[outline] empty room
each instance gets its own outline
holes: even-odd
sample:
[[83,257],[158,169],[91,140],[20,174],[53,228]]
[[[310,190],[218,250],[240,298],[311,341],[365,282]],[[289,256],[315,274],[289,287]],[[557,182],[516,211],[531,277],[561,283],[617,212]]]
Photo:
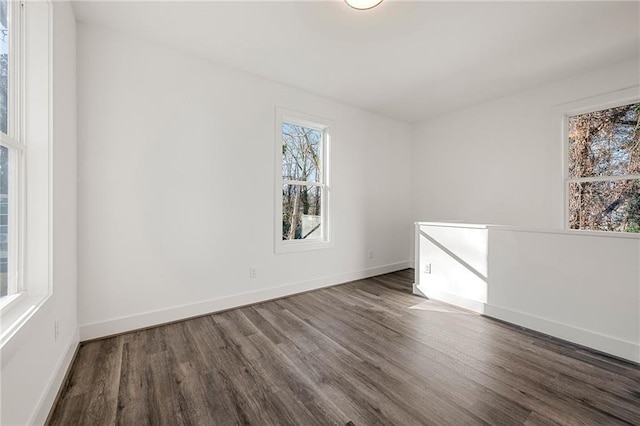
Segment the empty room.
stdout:
[[0,425],[640,425],[640,1],[216,0],[0,0]]

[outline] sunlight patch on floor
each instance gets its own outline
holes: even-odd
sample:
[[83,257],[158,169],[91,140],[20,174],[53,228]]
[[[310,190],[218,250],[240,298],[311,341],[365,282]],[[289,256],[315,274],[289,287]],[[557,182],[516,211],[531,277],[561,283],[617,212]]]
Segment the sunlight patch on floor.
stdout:
[[441,303],[429,300],[426,300],[419,303],[409,307],[409,309],[437,312],[452,313],[459,314],[478,315],[474,312],[473,312],[446,305]]

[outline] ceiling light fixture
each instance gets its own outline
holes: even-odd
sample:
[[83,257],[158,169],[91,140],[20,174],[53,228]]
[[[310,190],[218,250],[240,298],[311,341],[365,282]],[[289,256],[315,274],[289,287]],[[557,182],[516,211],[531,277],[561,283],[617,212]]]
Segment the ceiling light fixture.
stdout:
[[346,4],[352,8],[354,9],[361,10],[366,10],[371,9],[379,5],[383,0],[345,0]]

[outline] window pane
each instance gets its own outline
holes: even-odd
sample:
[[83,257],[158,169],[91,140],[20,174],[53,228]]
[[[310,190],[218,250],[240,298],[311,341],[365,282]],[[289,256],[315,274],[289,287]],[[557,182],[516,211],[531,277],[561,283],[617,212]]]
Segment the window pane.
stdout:
[[0,297],[6,296],[8,293],[8,238],[9,213],[8,204],[9,200],[8,196],[9,160],[9,150],[5,147],[0,147]]
[[571,229],[629,232],[640,232],[640,180],[621,180],[619,181],[610,181],[570,183],[569,192],[569,225]]
[[321,174],[322,170],[322,154],[321,149],[323,136],[323,132],[319,130],[307,128],[287,123],[282,123],[282,130],[283,141],[282,150],[282,175],[284,180],[308,181],[313,182],[321,182],[322,178]]
[[8,15],[8,0],[0,0],[0,131],[6,134],[8,133],[8,108],[9,86],[9,38]]
[[627,105],[570,117],[568,121],[569,127],[569,178],[601,176],[617,176],[633,174],[640,174],[640,129],[639,125],[640,103]]
[[298,240],[303,239],[307,240],[322,239],[321,203],[322,193],[322,188],[318,186],[296,185],[283,185],[283,191],[282,195],[283,205],[282,224],[283,222],[282,235],[282,240]]

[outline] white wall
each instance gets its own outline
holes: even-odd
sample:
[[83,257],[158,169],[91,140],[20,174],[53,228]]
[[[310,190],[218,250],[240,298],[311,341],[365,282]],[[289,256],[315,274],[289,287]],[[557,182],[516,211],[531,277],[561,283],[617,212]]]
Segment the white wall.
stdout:
[[[215,65],[165,47],[100,28],[78,24],[79,280],[78,303],[81,338],[90,338],[338,282],[406,267],[409,258],[410,222],[410,172],[406,162],[410,154],[410,126],[283,86]],[[327,118],[335,123],[332,150],[332,199],[335,246],[331,249],[275,256],[273,250],[275,106]],[[257,266],[257,278],[249,279],[249,266]],[[367,259],[367,249],[374,249],[374,259]]]
[[[52,295],[34,315],[2,349],[1,388],[2,392],[0,424],[7,425],[42,424],[46,418],[78,342],[78,333],[76,315],[76,194],[75,39],[75,19],[69,3],[56,1],[52,6],[53,14],[53,130],[52,156],[53,178],[52,186],[53,204],[53,234]],[[59,338],[54,340],[54,323],[59,320]],[[46,3],[32,3],[29,7],[48,7]]]
[[[418,123],[413,128],[412,166],[413,180],[412,212],[416,221],[483,223],[546,229],[563,228],[562,184],[562,143],[558,117],[561,105],[640,85],[640,63],[637,59],[499,99]],[[419,242],[421,259],[426,251],[433,268],[432,274],[424,275],[423,265],[418,265],[418,281],[423,276],[430,283],[422,291],[436,298],[636,361],[640,361],[640,279],[638,275],[638,241],[621,238],[591,237],[542,233],[523,233],[507,234],[471,228],[435,230],[435,237],[460,255],[456,259],[423,237]],[[483,286],[487,294],[475,294]],[[470,243],[486,241],[486,246]]]
[[[524,228],[443,224],[424,224],[419,227],[420,249],[418,259],[418,280],[414,289],[427,296],[450,303],[640,363],[640,237],[635,235],[567,230],[540,230]],[[431,272],[427,274],[424,267],[431,264]]]
[[419,255],[416,260],[416,279],[414,291],[427,297],[448,302],[480,313],[484,312],[484,306],[487,302],[488,286],[488,230],[486,226],[480,226],[463,224],[456,226],[416,226]]
[[557,194],[562,184],[560,130],[552,128],[554,106],[626,88],[640,84],[640,64],[638,59],[509,96],[419,123],[414,126],[412,159],[413,181],[413,216],[416,221],[459,221],[473,223],[487,223],[558,229],[564,225],[558,221],[562,216]]

